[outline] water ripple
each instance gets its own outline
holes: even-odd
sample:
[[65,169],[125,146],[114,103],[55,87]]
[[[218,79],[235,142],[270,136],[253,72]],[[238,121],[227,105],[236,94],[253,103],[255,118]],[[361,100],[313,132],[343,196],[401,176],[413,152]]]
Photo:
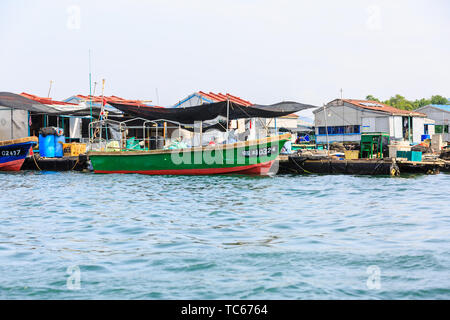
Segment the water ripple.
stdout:
[[[433,176],[419,175],[395,178],[351,176],[287,176],[265,177],[216,176],[205,177],[120,175],[99,175],[75,173],[54,173],[23,172],[14,174],[0,173],[2,181],[0,200],[0,299],[11,299],[296,299],[450,299],[450,231],[449,195],[450,175],[442,174]],[[372,290],[367,285],[367,267],[374,265],[380,269],[380,289]],[[68,290],[69,266],[78,266],[81,273],[81,290]]]

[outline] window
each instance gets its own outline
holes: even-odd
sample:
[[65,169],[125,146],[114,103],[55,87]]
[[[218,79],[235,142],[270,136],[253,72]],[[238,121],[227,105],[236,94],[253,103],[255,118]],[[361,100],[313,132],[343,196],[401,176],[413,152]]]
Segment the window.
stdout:
[[349,125],[347,126],[331,126],[327,127],[328,130],[326,131],[326,127],[318,127],[318,133],[319,135],[323,135],[327,134],[327,131],[329,135],[333,135],[354,134],[359,134],[360,132],[360,126],[358,125]]

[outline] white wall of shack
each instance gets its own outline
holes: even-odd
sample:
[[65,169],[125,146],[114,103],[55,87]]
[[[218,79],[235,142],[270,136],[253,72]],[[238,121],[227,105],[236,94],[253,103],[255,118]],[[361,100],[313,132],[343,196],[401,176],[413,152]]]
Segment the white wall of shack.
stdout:
[[[319,135],[319,127],[323,127],[355,125],[361,125],[361,132],[387,132],[394,139],[403,139],[402,116],[385,115],[378,113],[351,107],[345,104],[342,106],[329,104],[323,109],[316,112],[314,121],[316,129],[316,141],[319,143],[326,143],[326,135]],[[420,143],[421,137],[424,133],[424,118],[418,117],[413,117],[413,143]],[[330,142],[336,141],[341,142],[352,141],[356,142],[360,141],[360,134],[352,135],[329,135],[328,137]]]
[[74,139],[83,137],[82,136],[82,119],[80,118],[70,118],[69,123],[69,134],[70,138]]
[[[326,108],[319,111],[315,113],[314,121],[316,128],[322,126],[336,126],[357,125],[361,125],[361,117],[363,112],[357,109],[351,107],[345,106],[327,106]],[[325,114],[324,109],[326,112]],[[327,118],[324,117],[327,116]]]
[[412,119],[413,137],[413,143],[421,143],[421,137],[424,133],[424,118],[417,117],[413,117]]
[[396,139],[401,139],[403,138],[402,123],[402,117],[400,116],[392,116],[390,122],[391,120],[391,124],[390,133],[391,137],[395,138]]
[[28,136],[28,112],[24,110],[12,110],[8,108],[0,108],[0,140],[7,140],[21,138]]

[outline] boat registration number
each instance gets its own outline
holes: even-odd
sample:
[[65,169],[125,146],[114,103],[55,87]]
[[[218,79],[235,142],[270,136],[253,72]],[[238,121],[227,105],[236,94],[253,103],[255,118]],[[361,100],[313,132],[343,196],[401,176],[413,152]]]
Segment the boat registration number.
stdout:
[[270,146],[272,147],[267,147],[263,148],[246,150],[242,151],[242,156],[246,157],[250,157],[269,156],[273,154],[271,153],[276,153],[277,149],[277,147],[275,146]]
[[20,149],[18,150],[5,150],[1,152],[1,155],[6,157],[9,156],[16,156],[20,155],[21,151]]

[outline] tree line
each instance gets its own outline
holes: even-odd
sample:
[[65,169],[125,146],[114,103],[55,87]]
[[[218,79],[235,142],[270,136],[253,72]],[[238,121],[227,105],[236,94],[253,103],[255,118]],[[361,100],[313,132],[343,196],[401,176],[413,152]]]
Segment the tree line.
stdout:
[[421,107],[431,104],[446,105],[450,104],[449,99],[446,98],[440,95],[434,95],[429,99],[423,98],[419,100],[409,100],[397,93],[395,96],[385,101],[381,101],[377,98],[372,95],[368,95],[365,100],[377,101],[396,108],[406,110],[414,110]]

